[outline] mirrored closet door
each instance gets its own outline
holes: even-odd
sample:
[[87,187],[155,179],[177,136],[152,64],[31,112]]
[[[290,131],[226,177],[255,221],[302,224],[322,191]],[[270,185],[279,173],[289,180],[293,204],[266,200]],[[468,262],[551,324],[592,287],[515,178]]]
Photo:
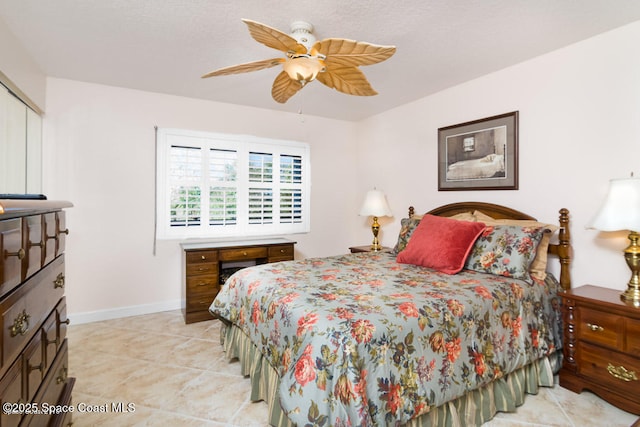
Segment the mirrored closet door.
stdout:
[[28,193],[37,194],[42,192],[42,121],[40,116],[15,96],[4,86],[0,84],[0,194],[23,194]]

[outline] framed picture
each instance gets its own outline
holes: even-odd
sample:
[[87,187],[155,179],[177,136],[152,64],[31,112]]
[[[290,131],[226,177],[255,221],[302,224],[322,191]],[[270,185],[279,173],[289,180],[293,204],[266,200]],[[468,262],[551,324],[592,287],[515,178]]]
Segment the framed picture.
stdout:
[[518,190],[518,111],[508,113],[445,127],[438,129],[438,191],[459,190]]

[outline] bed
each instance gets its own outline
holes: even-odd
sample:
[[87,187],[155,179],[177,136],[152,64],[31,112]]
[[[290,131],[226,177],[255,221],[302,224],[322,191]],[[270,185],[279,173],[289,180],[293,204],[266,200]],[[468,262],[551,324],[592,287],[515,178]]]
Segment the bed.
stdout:
[[494,177],[504,177],[505,169],[504,156],[497,154],[491,154],[477,159],[459,161],[448,166],[445,178],[449,181],[475,179],[484,179]]
[[[553,377],[561,365],[561,321],[559,292],[570,287],[569,211],[561,209],[559,225],[540,223],[530,216],[506,207],[485,203],[471,202],[446,205],[418,217],[412,209],[403,221],[394,252],[369,252],[260,265],[243,269],[230,277],[209,310],[223,322],[221,341],[229,360],[238,359],[243,373],[252,379],[252,401],[265,400],[269,406],[269,424],[274,426],[313,425],[338,426],[466,426],[483,424],[500,411],[512,411],[523,402],[526,393],[537,393],[538,386],[553,386]],[[547,253],[559,258],[558,278],[546,272]],[[434,244],[440,245],[432,260],[419,259]]]

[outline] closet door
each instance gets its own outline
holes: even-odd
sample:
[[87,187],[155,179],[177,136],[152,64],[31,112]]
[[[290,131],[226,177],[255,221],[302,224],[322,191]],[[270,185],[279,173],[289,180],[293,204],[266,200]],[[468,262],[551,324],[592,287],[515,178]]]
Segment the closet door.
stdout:
[[9,174],[8,168],[9,160],[8,152],[9,154],[7,139],[7,106],[10,95],[8,91],[4,86],[0,85],[0,193],[6,192]]
[[26,106],[26,193],[37,194],[42,193],[42,119],[38,114]]
[[27,108],[23,103],[8,92],[5,88],[0,86],[0,118],[0,171],[0,193],[26,193],[26,170],[27,166],[26,147],[26,132]]

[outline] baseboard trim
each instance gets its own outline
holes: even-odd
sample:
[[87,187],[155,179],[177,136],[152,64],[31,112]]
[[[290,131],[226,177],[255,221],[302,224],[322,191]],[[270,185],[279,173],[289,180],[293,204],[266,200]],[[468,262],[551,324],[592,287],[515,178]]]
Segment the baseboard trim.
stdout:
[[124,307],[80,313],[70,313],[68,317],[73,325],[77,325],[81,324],[114,319],[133,316],[180,309],[181,307],[181,300],[174,300],[155,303]]

